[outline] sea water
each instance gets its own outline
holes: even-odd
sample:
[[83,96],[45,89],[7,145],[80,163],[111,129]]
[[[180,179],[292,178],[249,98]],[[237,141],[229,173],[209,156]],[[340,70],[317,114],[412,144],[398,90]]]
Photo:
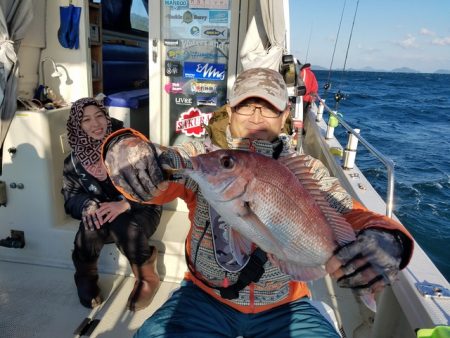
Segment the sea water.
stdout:
[[[335,93],[339,90],[345,97],[338,103],[337,110],[342,113],[347,123],[354,128],[360,128],[362,136],[386,156],[395,162],[395,189],[394,212],[447,279],[450,280],[450,116],[450,75],[442,74],[359,72],[337,72],[315,71],[319,84],[319,95],[326,98],[327,105],[332,109],[336,108]],[[382,197],[386,198],[387,178],[385,167],[360,145],[358,149],[356,163]],[[345,147],[345,132],[343,128],[335,134]],[[327,91],[323,87],[330,77],[331,88]]]

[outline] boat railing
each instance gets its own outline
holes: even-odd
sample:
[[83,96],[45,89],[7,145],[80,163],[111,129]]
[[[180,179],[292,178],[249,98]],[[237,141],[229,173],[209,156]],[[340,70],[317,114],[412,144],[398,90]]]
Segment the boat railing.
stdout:
[[[392,217],[393,202],[394,194],[394,162],[379,151],[363,137],[360,135],[359,130],[356,130],[347,124],[342,117],[337,111],[333,110],[326,104],[324,100],[317,96],[319,100],[320,105],[323,105],[323,109],[336,119],[337,119],[343,128],[347,130],[350,135],[357,138],[362,145],[384,165],[387,171],[387,185],[386,208],[386,214],[388,217]],[[322,109],[319,105],[319,111]],[[319,113],[322,115],[323,111]]]

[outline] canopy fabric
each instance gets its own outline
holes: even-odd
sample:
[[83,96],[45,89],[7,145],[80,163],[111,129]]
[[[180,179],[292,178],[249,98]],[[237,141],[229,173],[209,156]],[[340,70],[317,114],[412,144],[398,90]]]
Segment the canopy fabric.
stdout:
[[[0,3],[0,149],[1,149],[8,130],[17,108],[16,99],[16,95],[18,75],[18,63],[17,54],[20,44],[33,17],[33,11],[32,0],[1,0]],[[0,164],[0,173],[1,171],[1,162]],[[0,161],[1,159],[1,151],[0,153]]]
[[285,50],[286,29],[285,25],[283,5],[284,2],[279,0],[258,0],[256,10],[250,23],[241,51],[241,62],[244,69],[259,67],[266,67],[278,71],[281,62],[281,58]]

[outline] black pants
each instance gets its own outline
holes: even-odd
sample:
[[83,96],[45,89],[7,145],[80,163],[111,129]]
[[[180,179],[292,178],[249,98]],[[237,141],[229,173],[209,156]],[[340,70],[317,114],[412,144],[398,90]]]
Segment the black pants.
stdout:
[[104,244],[115,242],[120,251],[126,256],[130,263],[140,265],[146,261],[150,257],[152,253],[148,244],[148,240],[156,230],[160,221],[161,213],[161,206],[140,206],[135,208],[131,211],[120,214],[113,222],[104,224],[100,229],[92,231],[85,229],[83,222],[80,222],[80,226],[74,241],[74,254],[80,261],[88,263],[97,261]]

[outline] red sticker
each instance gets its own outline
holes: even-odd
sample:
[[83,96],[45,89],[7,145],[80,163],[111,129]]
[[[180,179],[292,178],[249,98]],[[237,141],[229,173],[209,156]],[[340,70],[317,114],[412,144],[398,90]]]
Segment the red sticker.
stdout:
[[204,125],[207,125],[209,120],[213,113],[203,113],[197,108],[191,108],[186,112],[181,114],[179,118],[176,122],[176,132],[186,134],[187,136],[202,137],[205,133]]

